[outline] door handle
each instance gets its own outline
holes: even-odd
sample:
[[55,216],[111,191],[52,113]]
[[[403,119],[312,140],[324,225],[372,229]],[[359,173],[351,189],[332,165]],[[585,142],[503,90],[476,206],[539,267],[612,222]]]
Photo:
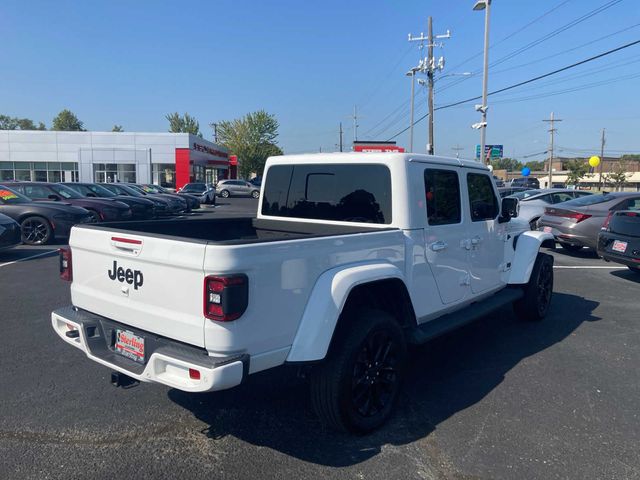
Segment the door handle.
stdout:
[[474,245],[478,245],[480,242],[481,244],[482,238],[479,236],[477,235],[471,239],[471,244]]
[[441,251],[446,249],[448,245],[443,241],[439,241],[432,243],[430,246],[431,250],[435,252],[436,251]]

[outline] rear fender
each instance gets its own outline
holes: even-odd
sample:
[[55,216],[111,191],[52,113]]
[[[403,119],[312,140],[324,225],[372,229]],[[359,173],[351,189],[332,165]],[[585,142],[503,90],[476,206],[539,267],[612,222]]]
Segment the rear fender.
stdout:
[[352,289],[358,285],[386,279],[398,279],[405,281],[402,272],[396,267],[390,264],[361,264],[345,268],[344,266],[328,270],[319,277],[311,293],[287,359],[288,362],[305,362],[321,360],[326,356],[339,316]]
[[516,249],[512,263],[507,284],[524,284],[528,283],[540,247],[549,245],[550,246],[555,245],[555,241],[552,234],[538,231],[527,231],[518,236],[516,245]]

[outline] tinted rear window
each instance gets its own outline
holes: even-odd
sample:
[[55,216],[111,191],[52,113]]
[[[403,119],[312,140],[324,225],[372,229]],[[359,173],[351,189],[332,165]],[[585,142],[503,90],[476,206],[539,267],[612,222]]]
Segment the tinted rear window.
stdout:
[[613,195],[609,194],[598,194],[596,195],[589,195],[581,197],[568,201],[563,204],[566,206],[584,206],[593,205],[606,202],[617,198]]
[[365,164],[357,165],[323,165],[278,165],[270,167],[267,173],[262,210],[262,215],[330,220],[387,224],[391,223],[391,185],[390,172],[386,166]]
[[630,236],[639,237],[640,235],[640,213],[636,212],[621,212],[615,214],[611,219],[609,226],[609,230],[614,233]]

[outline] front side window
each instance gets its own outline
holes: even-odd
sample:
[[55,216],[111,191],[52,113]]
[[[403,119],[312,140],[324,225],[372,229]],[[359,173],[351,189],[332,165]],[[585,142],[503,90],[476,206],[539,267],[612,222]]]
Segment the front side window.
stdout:
[[489,176],[483,174],[469,173],[467,176],[467,184],[470,208],[471,220],[475,222],[495,219],[499,213],[499,204],[493,190],[493,185]]
[[365,164],[358,165],[316,164],[312,165],[278,165],[270,167],[267,174],[263,202],[262,215],[269,215],[326,220],[383,224],[391,224],[391,184],[390,171],[386,166]]
[[460,223],[461,219],[461,206],[459,180],[457,172],[449,170],[430,169],[426,169],[424,174],[428,223],[432,226]]

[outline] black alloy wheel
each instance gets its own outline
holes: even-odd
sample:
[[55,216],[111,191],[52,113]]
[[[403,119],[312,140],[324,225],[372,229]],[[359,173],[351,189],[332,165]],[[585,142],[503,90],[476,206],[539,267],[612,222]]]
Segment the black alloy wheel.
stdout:
[[94,210],[88,210],[88,211],[90,215],[90,219],[86,222],[89,223],[98,223],[102,221],[102,220],[98,212]]
[[388,408],[398,387],[399,369],[396,345],[393,338],[386,331],[377,331],[367,337],[358,354],[354,365],[351,386],[351,400],[356,411],[363,417],[373,417]]
[[25,219],[21,222],[21,232],[22,242],[29,245],[43,245],[49,243],[53,237],[53,230],[49,222],[45,218],[37,216],[33,216]]
[[552,298],[553,292],[553,256],[542,253],[538,253],[529,281],[523,288],[524,293],[522,298],[514,303],[514,309],[518,317],[524,320],[531,321],[540,321],[547,315]]

